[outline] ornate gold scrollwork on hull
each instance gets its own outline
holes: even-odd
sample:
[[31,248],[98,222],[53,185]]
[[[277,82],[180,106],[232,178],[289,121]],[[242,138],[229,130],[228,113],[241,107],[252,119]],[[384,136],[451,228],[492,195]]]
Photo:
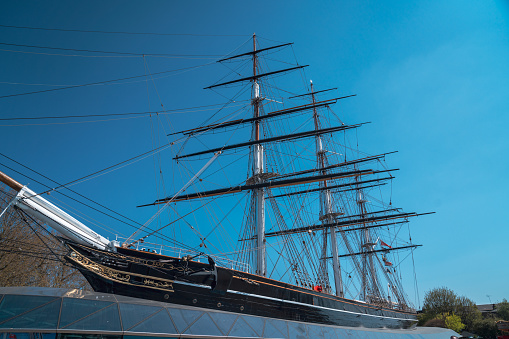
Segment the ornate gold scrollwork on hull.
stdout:
[[152,279],[144,279],[143,282],[146,285],[148,285],[164,289],[169,289],[173,290],[173,287],[171,283],[165,282],[156,281]]
[[162,290],[169,292],[174,292],[172,280],[158,279],[149,276],[132,273],[128,274],[99,264],[87,258],[76,251],[72,250],[68,257],[71,260],[90,271],[107,279],[120,282],[126,284],[138,286],[143,285],[152,288]]
[[[187,269],[181,266],[176,266],[170,263],[165,263],[158,261],[145,259],[123,255],[118,253],[113,253],[109,252],[105,255],[127,261],[154,267],[161,268],[183,272]],[[99,251],[94,251],[97,253],[103,253],[105,252]],[[92,249],[86,248],[90,251]],[[73,246],[68,246],[71,247]]]

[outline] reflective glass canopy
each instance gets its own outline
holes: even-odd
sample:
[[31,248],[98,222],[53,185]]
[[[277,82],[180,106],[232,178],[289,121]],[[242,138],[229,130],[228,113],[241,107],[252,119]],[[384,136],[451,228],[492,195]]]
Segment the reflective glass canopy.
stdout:
[[123,339],[147,339],[156,337],[177,338],[183,335],[189,338],[225,337],[248,338],[317,338],[329,339],[352,338],[374,338],[387,339],[391,338],[412,339],[416,338],[427,339],[449,338],[455,333],[447,329],[431,328],[419,328],[412,330],[401,330],[348,328],[304,323],[196,308],[121,296],[67,289],[17,287],[0,288],[0,339],[55,339]]

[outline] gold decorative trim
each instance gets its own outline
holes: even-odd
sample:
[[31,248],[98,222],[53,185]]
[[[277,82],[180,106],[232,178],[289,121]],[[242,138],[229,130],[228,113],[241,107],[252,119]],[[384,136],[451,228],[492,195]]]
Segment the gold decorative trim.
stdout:
[[71,247],[72,251],[67,257],[68,259],[100,276],[109,280],[115,281],[134,286],[140,286],[140,285],[131,283],[131,278],[134,277],[139,278],[140,284],[150,288],[161,290],[169,292],[174,292],[173,285],[173,280],[162,279],[144,275],[133,273],[128,274],[96,263],[82,255]]
[[[157,261],[145,259],[138,258],[133,256],[127,256],[122,254],[109,252],[104,253],[104,251],[100,251],[93,249],[87,248],[88,251],[94,251],[103,253],[105,255],[123,260],[140,264],[153,267],[163,268],[176,271],[183,272],[187,269],[181,266],[175,266],[170,263],[165,263]],[[67,246],[73,249],[71,245]]]
[[145,285],[149,285],[162,289],[171,289],[173,292],[173,287],[171,283],[166,282],[156,281],[152,279],[144,279],[143,282]]

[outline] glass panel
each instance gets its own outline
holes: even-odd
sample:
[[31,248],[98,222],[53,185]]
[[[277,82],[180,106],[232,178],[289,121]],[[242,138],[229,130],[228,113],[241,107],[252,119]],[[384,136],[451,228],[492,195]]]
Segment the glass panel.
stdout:
[[[5,338],[8,339],[55,339],[56,335],[56,333],[5,333],[6,334]],[[1,333],[0,334],[0,338],[3,338],[4,333]]]
[[322,329],[324,338],[329,339],[337,339],[336,333],[335,333],[334,329],[328,326],[322,326]]
[[63,298],[62,309],[59,327],[64,328],[70,324],[83,318],[93,313],[113,304],[108,302],[88,300],[65,298]]
[[[117,297],[117,295],[113,294],[102,293],[90,292],[82,292],[84,293],[80,293],[79,299],[84,300],[91,300],[109,302],[116,303],[118,302]],[[75,298],[77,297],[73,295],[69,295],[70,298]]]
[[[389,333],[384,333],[378,332],[372,331],[374,332],[368,332],[369,336],[375,339],[380,339],[391,338],[386,335]],[[391,337],[394,337],[394,333],[393,334],[392,332]],[[401,335],[397,336],[400,337],[401,337]],[[406,337],[406,334],[405,335]]]
[[56,337],[56,333],[33,333],[33,338],[31,339],[55,339]]
[[286,339],[286,336],[280,331],[267,319],[265,322],[263,337],[272,338],[278,338],[285,337]]
[[267,319],[266,322],[266,328],[269,323],[276,329],[280,332],[279,337],[283,336],[284,338],[288,337],[288,331],[286,322],[281,320],[271,319]]
[[239,316],[233,327],[230,331],[229,336],[236,337],[260,337],[260,335],[254,331],[254,329],[249,326],[243,318],[243,316]]
[[256,332],[257,332],[260,337],[262,337],[265,320],[264,318],[252,316],[242,315],[243,320],[245,320],[248,325]]
[[83,334],[65,333],[61,333],[57,335],[57,339],[122,339],[122,335],[113,335],[93,334]]
[[0,323],[8,319],[25,312],[50,302],[59,299],[55,297],[35,296],[6,295],[5,295],[0,305]]
[[[7,333],[5,338],[10,339],[30,339],[30,334],[32,333]],[[4,334],[5,333],[0,333],[0,336],[3,336]]]
[[160,311],[132,328],[128,331],[137,332],[142,332],[168,334],[178,334],[178,333],[169,315],[165,309],[161,309]]
[[98,331],[104,330],[105,331],[121,331],[120,319],[118,311],[118,307],[116,304],[112,304],[111,306],[104,308],[97,312],[93,313],[88,316],[66,326],[65,329],[93,330]]
[[323,338],[323,333],[321,327],[316,325],[307,325],[309,336],[311,338]]
[[238,316],[237,314],[224,313],[218,312],[210,312],[209,315],[217,326],[221,331],[224,335],[227,335]]
[[162,307],[150,306],[139,305],[131,304],[124,304],[120,303],[119,305],[122,321],[122,325],[124,330],[128,330],[132,327],[136,325],[148,317],[154,314],[162,309]]
[[204,313],[201,311],[197,311],[181,309],[173,308],[167,308],[167,309],[179,333],[183,333],[187,328],[192,323],[200,316]]
[[315,338],[315,336],[313,335],[308,335],[307,331],[307,327],[305,324],[294,322],[288,322],[289,338]]
[[55,298],[50,303],[40,307],[38,307],[29,312],[23,313],[2,323],[0,326],[2,328],[26,328],[49,329],[56,329],[57,325],[60,308],[60,302],[59,298]]
[[212,320],[210,316],[205,312],[201,317],[194,322],[185,332],[185,334],[204,335],[215,336],[219,336],[223,335],[223,334]]
[[335,328],[335,332],[336,332],[338,338],[353,338],[351,339],[360,338],[359,333],[358,331],[354,331],[350,329],[347,329]]
[[139,336],[129,335],[125,335],[124,334],[123,339],[163,339],[161,338],[168,339],[177,339],[179,338],[178,336],[172,337],[174,336],[168,337],[164,336],[166,337],[147,336]]

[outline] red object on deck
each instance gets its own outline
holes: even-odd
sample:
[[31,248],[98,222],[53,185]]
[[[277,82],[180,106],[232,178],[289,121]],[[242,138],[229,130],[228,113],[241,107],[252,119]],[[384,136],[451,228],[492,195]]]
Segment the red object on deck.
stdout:
[[313,285],[313,290],[320,292],[322,292],[322,286],[318,285],[314,286]]

